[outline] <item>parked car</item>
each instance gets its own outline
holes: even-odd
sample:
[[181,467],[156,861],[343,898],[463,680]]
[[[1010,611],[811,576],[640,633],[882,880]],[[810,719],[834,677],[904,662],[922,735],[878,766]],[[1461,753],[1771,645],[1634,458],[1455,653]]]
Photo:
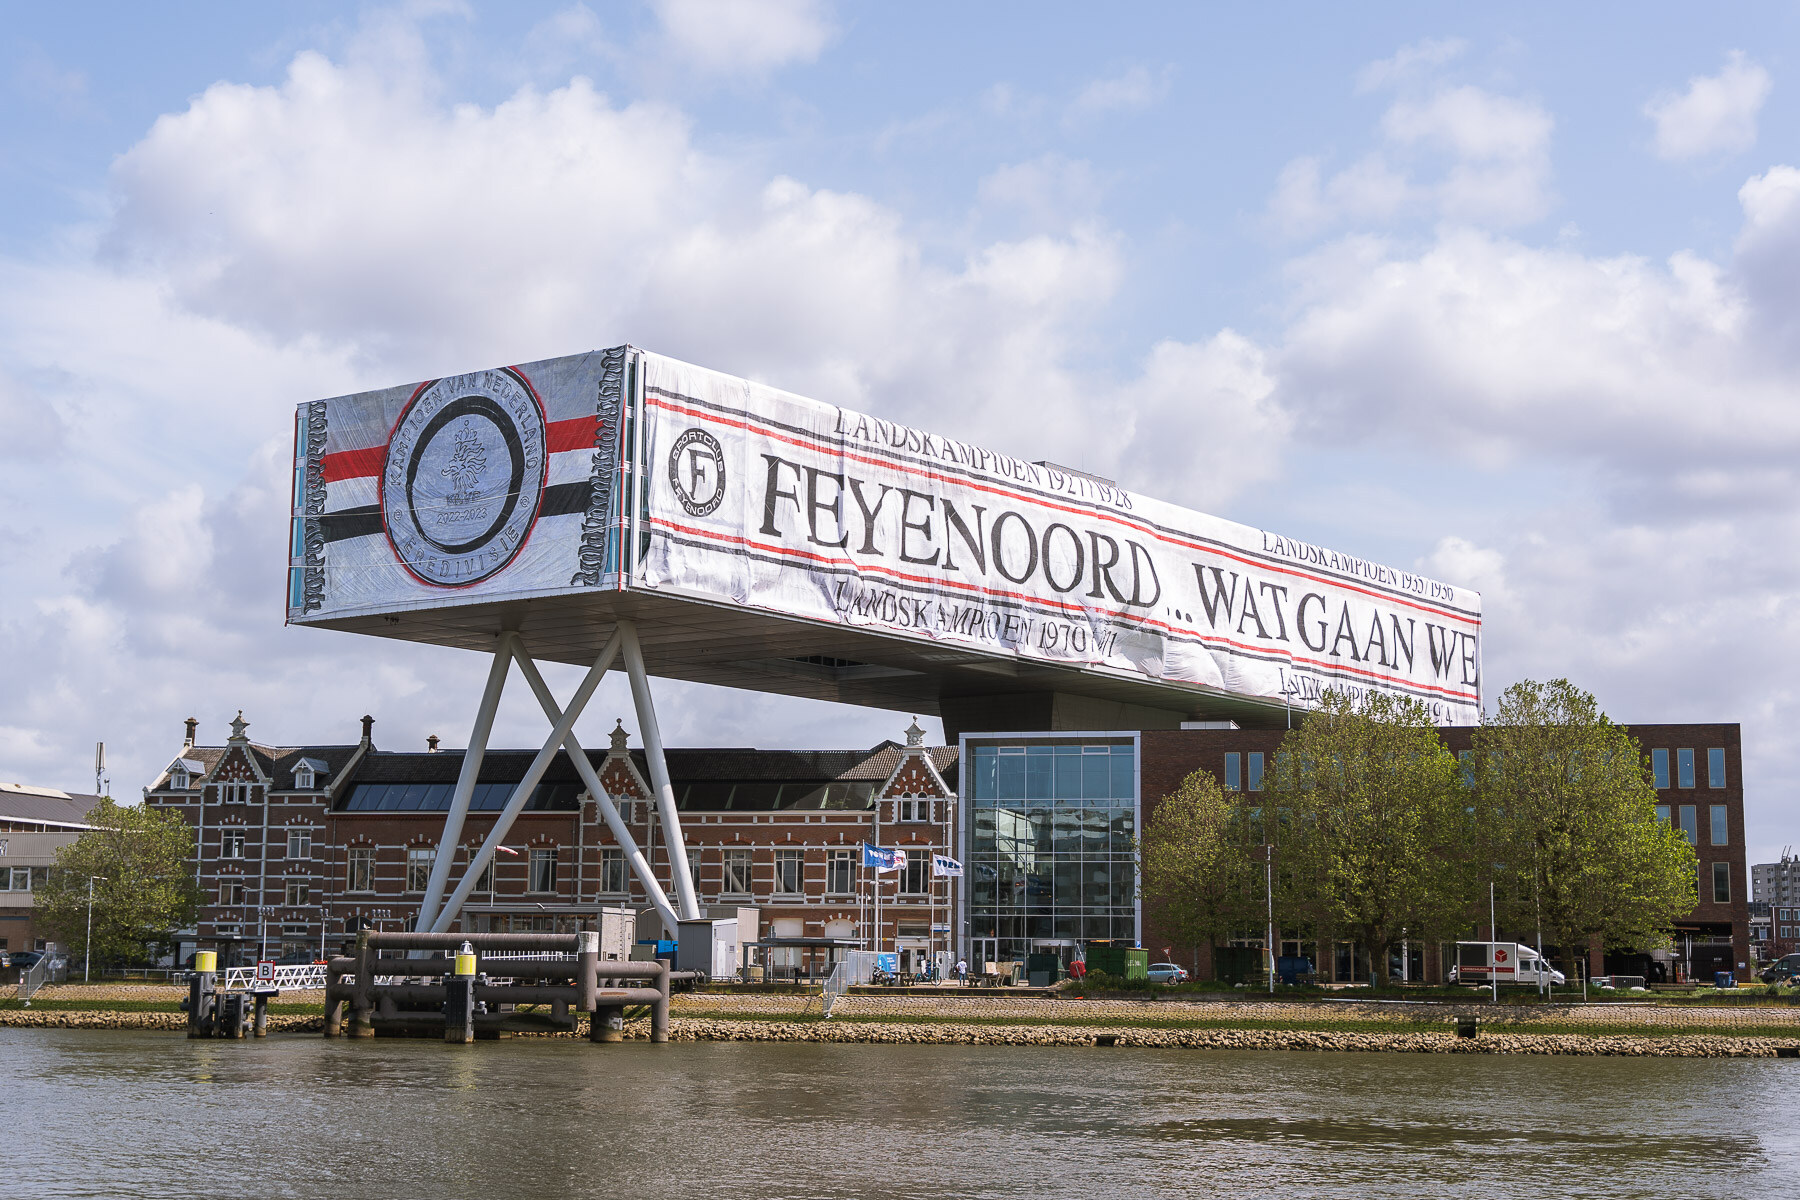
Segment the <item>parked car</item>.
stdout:
[[1148,966],[1148,978],[1149,982],[1161,984],[1174,984],[1186,982],[1189,978],[1189,973],[1179,965],[1171,963],[1159,963]]
[[19,951],[11,954],[9,967],[19,970],[21,974],[33,967],[46,956],[44,951]]
[[1786,955],[1774,961],[1761,972],[1760,978],[1765,983],[1793,982],[1800,974],[1800,953]]

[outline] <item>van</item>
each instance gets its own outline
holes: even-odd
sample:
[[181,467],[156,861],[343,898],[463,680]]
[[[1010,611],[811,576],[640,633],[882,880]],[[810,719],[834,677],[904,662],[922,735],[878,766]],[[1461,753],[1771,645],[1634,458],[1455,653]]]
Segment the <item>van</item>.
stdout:
[[1494,982],[1532,986],[1565,984],[1567,977],[1560,971],[1555,969],[1530,946],[1514,942],[1457,942],[1455,963],[1450,968],[1448,983],[1487,984]]

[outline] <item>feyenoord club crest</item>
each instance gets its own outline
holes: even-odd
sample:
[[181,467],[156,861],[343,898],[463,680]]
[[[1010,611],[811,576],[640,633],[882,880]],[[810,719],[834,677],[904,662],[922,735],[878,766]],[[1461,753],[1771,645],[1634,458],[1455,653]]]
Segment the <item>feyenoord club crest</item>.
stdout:
[[447,587],[466,586],[488,578],[510,563],[527,539],[539,512],[546,472],[546,424],[542,407],[525,378],[509,369],[444,378],[423,386],[409,403],[390,435],[380,489],[382,516],[389,540],[404,567],[424,583]]
[[671,486],[684,510],[691,516],[708,516],[719,507],[725,496],[725,459],[721,445],[710,433],[698,428],[689,428],[674,441],[669,458],[669,473]]

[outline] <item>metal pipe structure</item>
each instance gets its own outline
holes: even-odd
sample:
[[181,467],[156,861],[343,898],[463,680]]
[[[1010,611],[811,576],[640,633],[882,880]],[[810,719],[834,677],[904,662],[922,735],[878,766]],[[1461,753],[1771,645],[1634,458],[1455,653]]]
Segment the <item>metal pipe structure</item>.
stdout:
[[618,653],[623,639],[622,629],[616,629],[577,688],[562,716],[516,787],[485,841],[469,864],[457,886],[432,923],[432,932],[444,932],[453,923],[486,866],[524,808],[555,755],[561,751],[564,742]]
[[681,919],[696,919],[701,916],[686,855],[685,846],[644,661],[635,623],[621,619],[617,624],[617,635],[622,633],[624,656],[662,828]]
[[438,911],[461,834],[511,660],[511,652],[518,635],[509,631],[499,635],[492,662],[465,753],[430,875],[420,907],[416,928],[430,929]]
[[[668,933],[672,936],[678,931],[676,913],[644,854],[631,834],[575,735],[571,732],[564,740],[564,746],[635,875],[645,888],[647,896],[662,918]],[[536,666],[521,644],[515,641],[513,648],[514,657],[549,720],[556,722],[563,715]]]
[[[573,989],[567,986],[541,985],[514,985],[483,983],[478,980],[473,987],[476,1000],[506,1004],[564,1004],[573,1009],[578,1008]],[[399,1009],[440,1009],[445,996],[445,984],[399,984],[382,987],[383,996],[394,1001]],[[601,990],[598,1001],[601,1005],[654,1005],[661,1002],[662,994],[657,988],[634,988]]]

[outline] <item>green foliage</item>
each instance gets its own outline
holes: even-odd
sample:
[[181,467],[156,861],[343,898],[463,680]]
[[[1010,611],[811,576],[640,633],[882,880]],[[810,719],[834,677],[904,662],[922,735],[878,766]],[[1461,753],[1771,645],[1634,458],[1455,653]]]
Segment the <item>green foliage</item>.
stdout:
[[1483,828],[1482,870],[1494,879],[1502,928],[1521,931],[1542,928],[1545,939],[1562,948],[1565,973],[1573,969],[1574,957],[1594,939],[1606,946],[1642,950],[1667,943],[1672,922],[1696,906],[1696,856],[1681,832],[1655,814],[1656,792],[1642,750],[1626,731],[1607,718],[1590,694],[1559,678],[1545,685],[1525,680],[1509,688],[1474,737],[1475,787]]
[[200,898],[190,871],[195,842],[190,827],[177,815],[134,805],[119,805],[108,796],[87,817],[94,827],[58,851],[47,885],[35,892],[40,920],[72,951],[71,961],[82,961],[88,954],[89,881],[92,876],[92,961],[138,961],[149,945],[164,941],[169,930],[192,922]]
[[1285,736],[1271,779],[1282,819],[1276,823],[1277,915],[1285,928],[1306,925],[1319,940],[1351,939],[1367,950],[1376,987],[1384,983],[1390,949],[1406,938],[1429,941],[1456,934],[1465,924],[1474,887],[1469,861],[1471,818],[1457,760],[1444,746],[1425,706],[1413,700],[1375,693],[1359,703],[1340,693],[1328,692],[1303,726]]
[[1143,895],[1147,904],[1157,911],[1157,926],[1182,944],[1215,946],[1227,940],[1235,929],[1262,924],[1262,869],[1241,837],[1247,813],[1240,793],[1227,793],[1211,773],[1196,770],[1154,808],[1140,844]]

